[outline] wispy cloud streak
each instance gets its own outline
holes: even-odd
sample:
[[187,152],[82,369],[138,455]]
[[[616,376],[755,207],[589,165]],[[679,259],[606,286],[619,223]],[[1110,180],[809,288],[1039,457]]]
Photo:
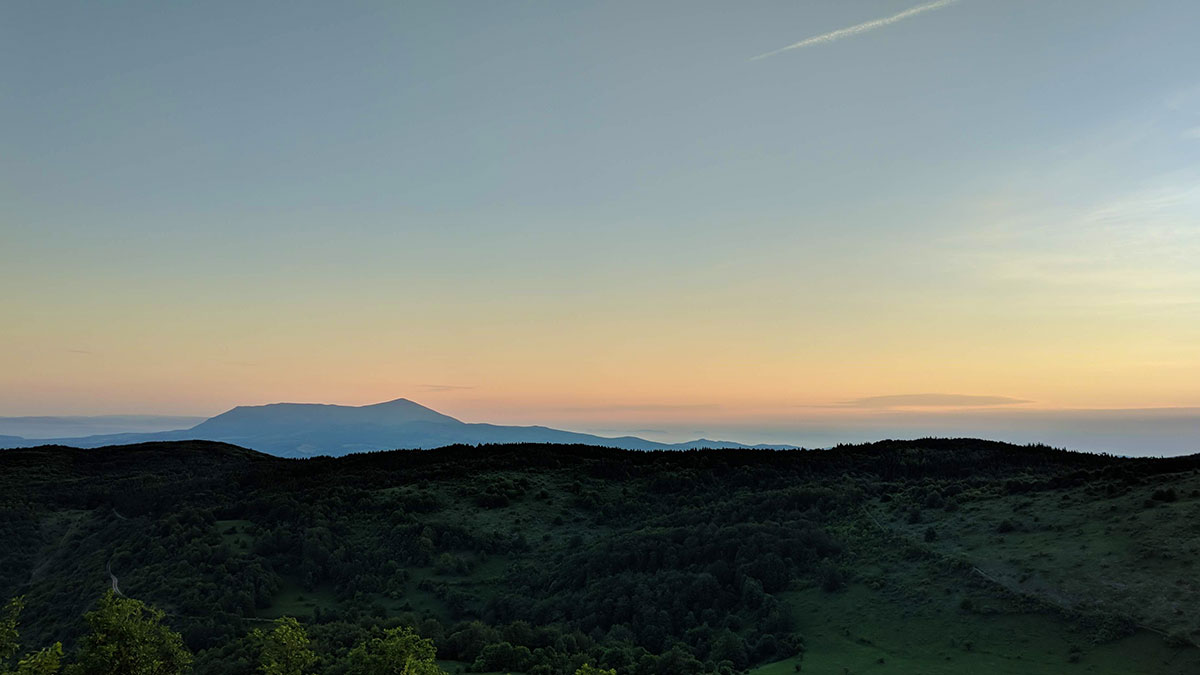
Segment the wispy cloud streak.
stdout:
[[923,13],[940,9],[957,2],[959,0],[938,0],[933,2],[908,9],[891,16],[873,20],[812,37],[776,50],[753,57],[751,61],[763,59],[783,52],[820,44],[828,43],[874,30]]
[[842,402],[839,406],[862,408],[931,407],[986,407],[1030,403],[1031,401],[1004,396],[945,394],[910,394],[873,396]]
[[423,392],[438,393],[454,391],[462,391],[475,389],[478,387],[474,385],[461,385],[439,384],[424,384],[419,385]]

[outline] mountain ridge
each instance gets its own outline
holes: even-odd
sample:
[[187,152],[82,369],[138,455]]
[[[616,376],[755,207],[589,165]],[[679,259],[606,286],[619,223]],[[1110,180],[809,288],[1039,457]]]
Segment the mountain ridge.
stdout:
[[465,422],[405,398],[360,406],[286,402],[235,407],[187,429],[142,433],[103,434],[75,437],[30,439],[13,436],[0,437],[0,443],[7,447],[27,447],[51,444],[87,448],[158,441],[204,440],[230,443],[281,457],[338,456],[359,452],[402,448],[425,449],[461,444],[549,443],[594,445],[633,450],[682,450],[700,448],[719,448],[795,449],[788,445],[751,445],[729,441],[698,439],[681,443],[663,443],[632,436],[609,437],[557,429],[540,425],[523,426]]

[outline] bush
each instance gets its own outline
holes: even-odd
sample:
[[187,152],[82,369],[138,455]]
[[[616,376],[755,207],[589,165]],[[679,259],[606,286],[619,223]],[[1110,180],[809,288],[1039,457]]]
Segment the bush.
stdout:
[[1177,492],[1172,488],[1165,489],[1159,489],[1154,491],[1151,499],[1162,502],[1175,502],[1177,499]]
[[834,592],[843,588],[846,584],[846,580],[844,572],[838,566],[831,563],[827,563],[822,565],[819,571],[819,577],[821,588],[827,592]]
[[1169,647],[1179,649],[1193,646],[1193,644],[1183,632],[1172,632],[1165,637],[1165,642]]

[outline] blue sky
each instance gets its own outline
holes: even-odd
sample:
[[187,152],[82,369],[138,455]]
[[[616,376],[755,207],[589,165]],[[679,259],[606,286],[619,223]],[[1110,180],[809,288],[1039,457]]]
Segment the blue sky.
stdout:
[[754,60],[759,55],[923,6],[919,1],[789,2],[221,3],[5,3],[0,13],[0,246],[1,309],[11,322],[0,342],[0,414],[214,413],[236,404],[296,399],[360,404],[407,395],[469,420],[637,426],[668,408],[715,424],[788,424],[841,400],[930,393],[1017,398],[1039,411],[1200,406],[1200,190],[1199,4],[1185,1],[1123,2],[958,0],[865,30]]

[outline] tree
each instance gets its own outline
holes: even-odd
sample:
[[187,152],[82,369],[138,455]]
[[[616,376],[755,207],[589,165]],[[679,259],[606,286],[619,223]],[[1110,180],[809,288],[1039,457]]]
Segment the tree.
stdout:
[[736,668],[740,669],[749,664],[743,640],[736,634],[726,628],[716,635],[710,656],[715,661],[727,660],[733,663]]
[[612,669],[606,670],[593,666],[588,663],[584,663],[580,668],[575,671],[574,675],[616,675],[616,670]]
[[62,643],[56,643],[50,647],[24,657],[18,663],[15,675],[54,675],[59,672],[63,655]]
[[16,671],[10,671],[6,665],[19,652],[19,636],[18,625],[20,612],[23,608],[23,596],[12,599],[5,607],[3,618],[0,618],[0,675],[53,675],[59,671],[63,653],[61,643],[56,643],[50,647],[28,655],[18,661]]
[[23,608],[23,596],[12,599],[4,608],[4,616],[0,620],[0,663],[5,663],[15,655],[19,648],[19,641],[18,622],[20,613]]
[[82,639],[76,663],[71,665],[66,672],[70,675],[179,675],[190,671],[192,656],[184,645],[180,634],[163,625],[164,613],[137,600],[117,596],[111,589],[102,597],[96,610],[84,615],[92,632]]
[[351,650],[347,657],[354,673],[365,675],[446,675],[444,671],[436,664],[436,650],[431,640],[422,638],[409,627],[399,627],[385,630],[382,638],[373,638],[357,645]]
[[471,669],[477,672],[500,671],[525,671],[531,667],[533,659],[531,651],[526,646],[515,646],[506,641],[486,645],[474,662]]
[[305,628],[293,617],[281,617],[274,622],[274,628],[269,634],[257,629],[252,633],[253,638],[261,644],[261,654],[260,671],[266,675],[306,675],[306,669],[313,665],[317,659],[313,652],[309,647],[310,641]]

